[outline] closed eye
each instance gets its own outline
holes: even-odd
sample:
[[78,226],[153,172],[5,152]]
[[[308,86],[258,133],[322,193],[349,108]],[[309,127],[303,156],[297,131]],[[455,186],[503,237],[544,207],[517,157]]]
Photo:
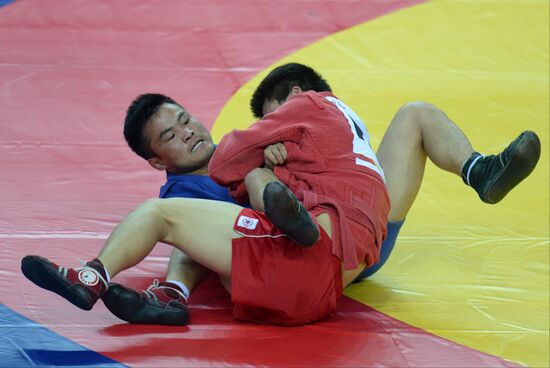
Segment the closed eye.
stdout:
[[186,125],[189,121],[189,116],[186,112],[185,114],[182,110],[182,112],[180,112],[178,116],[178,120],[182,125]]

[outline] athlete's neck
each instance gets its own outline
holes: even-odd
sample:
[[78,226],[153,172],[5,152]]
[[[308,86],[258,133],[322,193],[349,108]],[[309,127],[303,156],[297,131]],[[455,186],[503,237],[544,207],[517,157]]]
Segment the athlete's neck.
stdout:
[[168,169],[166,170],[174,174],[181,175],[208,175],[208,164],[196,169],[191,168],[181,169]]

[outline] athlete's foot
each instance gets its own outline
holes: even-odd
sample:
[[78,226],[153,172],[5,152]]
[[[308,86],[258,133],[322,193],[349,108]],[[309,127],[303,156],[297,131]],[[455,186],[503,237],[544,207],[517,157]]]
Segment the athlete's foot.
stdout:
[[275,181],[267,184],[264,190],[263,195],[265,214],[276,227],[283,231],[298,244],[305,246],[312,246],[319,238],[319,230],[317,226],[313,221],[310,215],[289,189],[281,183]]
[[483,156],[476,152],[466,161],[463,169],[462,176],[465,183],[471,186],[475,189],[482,201],[492,204],[498,203],[516,186],[532,172],[536,165],[539,159],[541,150],[539,137],[532,131],[525,131],[518,136],[504,151],[497,155]]
[[155,279],[155,283],[146,290],[139,292],[115,283],[110,284],[107,292],[103,295],[102,299],[107,308],[117,317],[129,323],[142,324],[181,325],[186,325],[189,320],[189,314],[185,297],[176,287],[169,283],[160,283]]
[[45,258],[34,255],[23,257],[21,264],[21,268],[24,275],[35,284],[40,287],[53,292],[61,296],[78,307],[85,310],[90,310],[107,289],[107,283],[101,263],[97,259],[89,262],[84,267],[76,269],[61,267]]

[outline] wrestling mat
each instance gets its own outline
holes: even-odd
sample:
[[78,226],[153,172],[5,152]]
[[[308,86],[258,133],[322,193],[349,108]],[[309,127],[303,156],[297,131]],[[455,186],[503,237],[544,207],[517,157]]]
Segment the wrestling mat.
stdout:
[[[2,0],[0,8],[0,367],[53,366],[110,367],[298,366],[307,367],[485,367],[549,367],[549,3],[545,0],[518,1],[310,0],[70,1]],[[303,327],[287,328],[236,322],[231,317],[230,298],[215,278],[204,282],[191,299],[192,324],[183,327],[129,325],[112,316],[100,302],[89,312],[81,311],[55,295],[30,284],[19,271],[20,261],[25,254],[40,254],[70,266],[96,255],[112,228],[145,198],[156,197],[165,178],[128,150],[121,133],[126,106],[141,92],[161,92],[176,98],[212,130],[216,140],[233,128],[244,128],[253,121],[248,109],[248,98],[262,76],[275,65],[290,61],[310,64],[328,78],[336,94],[364,118],[376,148],[395,111],[406,101],[425,100],[442,107],[470,138],[477,151],[497,153],[523,129],[536,130],[542,141],[542,158],[534,173],[499,205],[485,205],[459,179],[428,164],[422,189],[407,219],[389,262],[372,278],[349,287],[337,313],[325,321]],[[161,245],[142,263],[113,280],[141,289],[163,276],[171,248]]]

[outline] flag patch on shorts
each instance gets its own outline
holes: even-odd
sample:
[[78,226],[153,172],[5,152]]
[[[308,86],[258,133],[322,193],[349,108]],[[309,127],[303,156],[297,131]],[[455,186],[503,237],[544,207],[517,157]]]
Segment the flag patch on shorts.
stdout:
[[238,226],[248,229],[253,230],[255,229],[257,225],[259,220],[242,215],[241,215],[238,220],[237,225]]

